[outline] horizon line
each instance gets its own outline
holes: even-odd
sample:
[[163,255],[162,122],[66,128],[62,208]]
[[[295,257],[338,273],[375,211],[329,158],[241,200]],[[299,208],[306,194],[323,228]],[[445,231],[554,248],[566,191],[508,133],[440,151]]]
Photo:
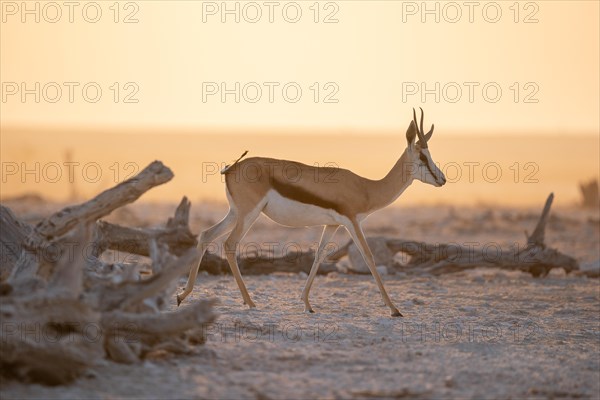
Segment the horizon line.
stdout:
[[[130,134],[135,135],[144,133],[157,134],[165,134],[170,130],[173,134],[188,135],[250,135],[269,136],[320,135],[327,134],[331,136],[342,135],[363,136],[367,133],[371,135],[376,134],[380,136],[393,136],[404,133],[404,129],[383,128],[333,127],[299,127],[253,126],[244,128],[240,126],[184,126],[155,125],[151,126],[135,126],[127,124],[107,124],[88,126],[76,124],[52,124],[47,126],[42,124],[20,124],[0,123],[0,130],[4,132],[11,131],[35,131],[39,130],[54,131],[64,131],[64,133],[74,133],[78,131],[97,132],[105,134]],[[596,131],[569,131],[538,129],[532,129],[525,131],[510,131],[503,129],[485,131],[481,129],[467,129],[463,130],[447,130],[444,135],[449,134],[454,137],[472,137],[477,135],[481,137],[520,137],[524,134],[528,136],[552,136],[557,137],[566,136],[571,137],[576,136],[583,137],[600,138],[600,129]],[[110,129],[115,132],[105,132]]]

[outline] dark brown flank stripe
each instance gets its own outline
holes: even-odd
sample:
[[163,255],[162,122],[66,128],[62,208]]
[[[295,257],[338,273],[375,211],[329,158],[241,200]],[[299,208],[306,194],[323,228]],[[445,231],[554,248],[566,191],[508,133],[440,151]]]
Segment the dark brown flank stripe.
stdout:
[[313,205],[326,209],[331,209],[343,215],[346,215],[341,206],[331,201],[325,199],[298,186],[277,180],[272,178],[271,183],[272,187],[282,196],[288,199],[301,202],[301,203]]

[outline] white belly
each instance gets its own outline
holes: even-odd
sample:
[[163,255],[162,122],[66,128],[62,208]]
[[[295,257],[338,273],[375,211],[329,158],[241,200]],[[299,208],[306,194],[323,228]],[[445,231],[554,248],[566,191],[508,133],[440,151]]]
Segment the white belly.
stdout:
[[277,223],[288,226],[299,227],[321,225],[338,225],[343,223],[347,219],[331,209],[326,209],[313,205],[303,203],[285,198],[274,190],[270,190],[267,194],[267,203],[263,210],[264,214]]

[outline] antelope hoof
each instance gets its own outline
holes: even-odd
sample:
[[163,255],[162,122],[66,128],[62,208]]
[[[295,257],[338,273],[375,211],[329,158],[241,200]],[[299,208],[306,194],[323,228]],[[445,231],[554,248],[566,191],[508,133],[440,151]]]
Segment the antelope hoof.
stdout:
[[177,302],[177,306],[181,306],[180,305],[182,301],[182,300],[179,294],[177,295],[176,296]]
[[249,308],[256,308],[256,307],[255,303],[251,300],[247,301],[244,301],[244,303],[246,306],[247,304]]
[[310,307],[305,307],[305,308],[304,312],[306,313],[313,314],[316,312]]
[[403,316],[399,311],[398,309],[393,309],[391,313],[391,316],[394,317],[403,317]]

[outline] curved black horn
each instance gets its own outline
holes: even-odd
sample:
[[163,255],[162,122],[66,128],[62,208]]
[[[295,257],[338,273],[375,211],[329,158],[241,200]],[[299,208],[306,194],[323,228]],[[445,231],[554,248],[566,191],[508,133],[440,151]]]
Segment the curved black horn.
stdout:
[[418,131],[418,126],[417,122],[416,113],[415,109],[413,107],[413,120],[415,124],[415,127]]
[[433,123],[430,130],[426,135],[425,133],[425,137],[426,141],[430,141],[429,140],[431,137],[433,133],[434,129],[434,125]]
[[413,107],[413,117],[419,140],[418,143],[422,149],[427,148],[427,140],[423,134],[423,127],[424,113],[421,107],[420,106],[421,111],[420,128],[417,126],[417,122],[416,113],[415,109]]
[[420,106],[421,113],[420,126],[419,124],[421,134],[423,134],[424,131],[423,126],[424,116],[424,112],[422,108]]

